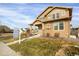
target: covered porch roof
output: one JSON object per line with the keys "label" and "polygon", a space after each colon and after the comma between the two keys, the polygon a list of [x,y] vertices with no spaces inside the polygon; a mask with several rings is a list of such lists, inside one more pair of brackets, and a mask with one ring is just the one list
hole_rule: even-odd
{"label": "covered porch roof", "polygon": [[41,25],[43,22],[40,20],[36,20],[31,24],[29,25]]}

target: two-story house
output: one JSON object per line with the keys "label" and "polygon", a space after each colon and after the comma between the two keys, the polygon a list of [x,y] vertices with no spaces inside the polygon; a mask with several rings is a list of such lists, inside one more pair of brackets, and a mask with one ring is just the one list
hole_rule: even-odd
{"label": "two-story house", "polygon": [[[72,8],[62,7],[54,7],[50,6],[47,8],[39,15],[38,16],[35,21],[31,24],[29,25],[31,25],[30,29],[32,33],[35,33],[34,31],[36,30],[36,34],[41,34],[39,35],[54,37],[52,36],[61,37],[67,37],[65,38],[69,37],[70,33],[70,24],[72,16]],[[33,28],[34,28],[34,29],[33,30]]]}

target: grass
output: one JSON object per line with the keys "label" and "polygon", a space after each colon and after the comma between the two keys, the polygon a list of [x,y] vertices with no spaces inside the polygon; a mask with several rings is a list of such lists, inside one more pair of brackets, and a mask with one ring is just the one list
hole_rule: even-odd
{"label": "grass", "polygon": [[1,41],[5,43],[11,42],[14,41],[12,34],[13,33],[2,33],[0,38],[0,42]]}
{"label": "grass", "polygon": [[[20,38],[13,39],[13,33],[0,33],[0,41],[4,42],[5,43],[13,42],[14,41],[19,39]],[[26,36],[25,35],[21,35],[21,39],[26,38]]]}
{"label": "grass", "polygon": [[[11,48],[17,52],[20,52],[22,54],[20,55],[27,56],[55,56],[56,52],[60,49],[63,48],[64,45],[75,46],[73,45],[78,45],[79,47],[79,43],[77,42],[69,41],[61,39],[56,39],[58,40],[54,39],[50,39],[38,38],[33,38],[35,39],[27,40],[24,41],[20,44],[17,43],[17,44],[10,45]],[[67,52],[66,55],[68,55]],[[72,49],[72,51],[73,51],[73,50]],[[79,53],[79,52],[78,51],[78,53]]]}

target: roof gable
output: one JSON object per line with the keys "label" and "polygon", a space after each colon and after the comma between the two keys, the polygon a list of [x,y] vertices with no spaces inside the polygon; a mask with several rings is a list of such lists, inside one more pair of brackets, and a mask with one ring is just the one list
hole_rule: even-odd
{"label": "roof gable", "polygon": [[[55,7],[49,6],[49,7],[45,9],[45,11],[40,14],[37,18],[37,19],[41,17],[43,14],[43,17],[47,16],[51,11],[57,8],[58,9],[65,9],[69,10],[69,15],[72,16],[72,8],[62,7]],[[49,11],[49,9],[50,9],[50,10]]]}
{"label": "roof gable", "polygon": [[47,8],[39,15],[38,15],[37,19],[41,17],[41,16],[45,16],[47,13],[51,11],[53,7],[49,7]]}

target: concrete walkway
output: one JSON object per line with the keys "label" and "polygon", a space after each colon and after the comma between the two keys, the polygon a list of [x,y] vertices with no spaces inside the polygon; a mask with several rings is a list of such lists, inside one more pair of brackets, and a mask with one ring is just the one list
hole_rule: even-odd
{"label": "concrete walkway", "polygon": [[0,56],[17,56],[17,53],[10,48],[5,44],[2,42],[0,42]]}
{"label": "concrete walkway", "polygon": [[[25,38],[21,40],[20,39],[21,42],[25,40],[31,40],[29,39],[40,37],[40,34],[32,36],[31,37]],[[11,45],[16,43],[20,43],[19,42],[19,40],[16,40],[16,41],[5,44],[7,45]]]}

